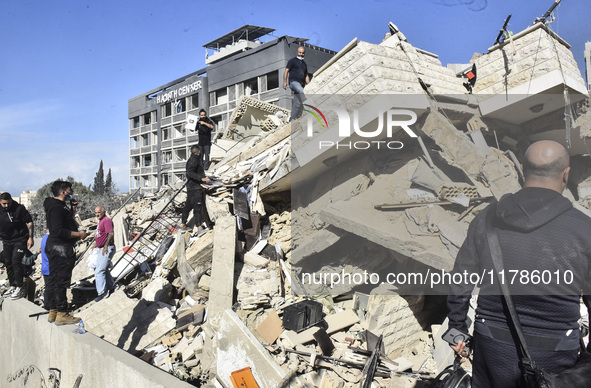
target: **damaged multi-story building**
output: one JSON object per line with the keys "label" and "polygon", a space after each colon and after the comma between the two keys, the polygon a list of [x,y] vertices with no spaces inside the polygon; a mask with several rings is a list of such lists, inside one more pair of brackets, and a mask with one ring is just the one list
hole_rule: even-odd
{"label": "damaged multi-story building", "polygon": [[[73,338],[72,334],[26,317],[42,309],[27,302],[4,302],[0,323],[6,337],[24,339],[0,355],[0,372],[16,381],[38,372],[23,370],[21,359],[43,370],[60,367],[64,385],[83,373],[82,380],[102,378],[123,385],[188,386],[185,382],[166,380],[169,376],[149,364],[185,380],[216,386],[234,387],[238,378],[264,387],[349,387],[358,386],[413,387],[419,379],[427,381],[452,361],[452,351],[440,337],[445,325],[444,291],[436,284],[452,267],[470,221],[493,198],[519,190],[521,181],[520,161],[526,146],[537,139],[553,139],[565,145],[572,156],[572,174],[565,196],[588,215],[591,207],[591,167],[587,145],[591,132],[588,92],[568,44],[542,20],[516,34],[507,33],[467,64],[444,67],[436,55],[413,46],[392,22],[384,28],[386,35],[380,44],[354,40],[316,69],[306,90],[308,109],[301,119],[287,123],[288,103],[281,105],[281,88],[271,100],[243,93],[238,80],[197,91],[197,103],[188,95],[179,104],[195,103],[178,115],[162,113],[174,101],[158,100],[158,95],[192,88],[200,73],[155,89],[130,101],[130,138],[147,134],[158,137],[158,144],[132,149],[130,158],[151,154],[155,161],[167,147],[176,147],[175,139],[161,139],[163,128],[179,124],[206,99],[211,115],[228,115],[218,119],[219,139],[233,145],[210,170],[218,182],[208,188],[207,209],[215,227],[204,234],[177,232],[178,210],[186,199],[181,185],[184,162],[145,171],[159,191],[123,208],[114,216],[118,259],[114,273],[122,282],[131,274],[138,275],[108,299],[83,305],[78,312],[94,336]],[[79,361],[90,353],[102,356],[109,370],[109,377]],[[212,91],[224,90],[237,98],[211,104]],[[56,350],[58,338],[69,347],[80,346],[73,358]],[[280,72],[284,62],[257,75],[259,88],[270,71]],[[179,150],[197,140],[187,134],[178,137]],[[88,276],[83,263],[75,271],[76,280]],[[141,121],[152,111],[159,123]],[[37,341],[50,329],[52,341]],[[255,48],[226,59],[247,57]],[[24,325],[10,325],[10,319],[23,319]],[[106,341],[134,355],[106,346]],[[131,177],[145,175],[141,166]],[[163,175],[171,174],[166,187]]]}
{"label": "damaged multi-story building", "polygon": [[[248,24],[203,45],[206,51],[206,67],[157,87],[130,99],[128,105],[130,148],[130,190],[139,189],[144,193],[153,193],[163,186],[174,184],[185,179],[185,163],[189,156],[190,146],[199,142],[196,131],[185,128],[189,114],[198,117],[200,109],[205,109],[215,124],[215,133],[222,131],[228,126],[231,114],[241,97],[245,96],[286,108],[291,106],[290,90],[282,89],[283,72],[288,60],[296,54],[298,45],[304,45],[307,49],[306,61],[312,73],[334,55],[334,51],[308,44],[307,39],[285,35],[277,38],[269,36],[276,30]],[[220,141],[212,147],[212,158],[223,155],[231,145]]]}

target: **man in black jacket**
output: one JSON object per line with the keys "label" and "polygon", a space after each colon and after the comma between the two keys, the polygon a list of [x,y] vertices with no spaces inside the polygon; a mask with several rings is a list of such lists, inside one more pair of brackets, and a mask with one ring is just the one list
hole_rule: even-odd
{"label": "man in black jacket", "polygon": [[193,209],[193,215],[195,222],[195,226],[198,226],[198,231],[201,231],[201,214],[203,198],[203,190],[201,186],[203,182],[207,183],[211,181],[206,176],[202,164],[200,146],[194,145],[191,148],[191,155],[186,164],[186,170],[187,182],[186,186],[187,190],[187,198],[183,209],[181,223],[181,228],[186,228],[186,224],[188,219],[189,214]]}
{"label": "man in black jacket", "polygon": [[25,293],[24,285],[24,271],[22,260],[26,251],[34,245],[34,229],[32,217],[23,205],[16,203],[8,192],[0,193],[0,238],[3,244],[3,250],[2,255],[6,268],[10,286],[5,294],[13,299],[18,299],[23,297]]}
{"label": "man in black jacket", "polygon": [[199,146],[201,154],[201,159],[204,170],[208,170],[210,165],[210,160],[211,140],[214,124],[212,120],[208,118],[205,110],[201,109],[199,113],[200,116],[197,125],[197,129],[199,137]]}
{"label": "man in black jacket", "polygon": [[[591,219],[573,207],[570,201],[561,195],[566,186],[570,169],[568,152],[558,143],[551,141],[539,141],[529,146],[522,166],[525,178],[524,188],[514,194],[506,194],[498,202],[493,222],[497,230],[504,268],[501,280],[508,284],[533,360],[548,373],[556,373],[572,366],[576,362],[579,346],[580,299],[582,295],[586,306],[591,307],[588,285],[591,273]],[[457,256],[452,273],[476,273],[485,275],[479,294],[474,327],[473,349],[474,355],[472,386],[476,388],[489,387],[524,387],[517,352],[511,331],[510,318],[506,309],[492,262],[485,231],[485,218],[489,207],[476,216],[469,227],[467,237]],[[465,333],[469,331],[466,322],[472,284],[454,284],[448,299],[449,325]],[[458,354],[467,355],[464,342],[454,348]]]}
{"label": "man in black jacket", "polygon": [[[51,188],[54,198],[45,198],[44,206],[49,234],[46,245],[46,252],[49,263],[49,301],[45,303],[50,309],[48,321],[53,322],[57,325],[76,324],[80,319],[69,314],[66,290],[70,286],[72,271],[76,262],[75,245],[76,241],[85,239],[88,234],[84,231],[78,231],[78,226],[75,220],[76,204],[73,200],[74,191],[70,182],[58,180],[52,183]],[[65,202],[70,201],[70,206]]]}

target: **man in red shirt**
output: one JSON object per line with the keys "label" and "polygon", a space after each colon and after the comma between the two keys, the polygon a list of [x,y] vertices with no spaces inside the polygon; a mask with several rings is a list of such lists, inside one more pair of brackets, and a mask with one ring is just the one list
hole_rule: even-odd
{"label": "man in red shirt", "polygon": [[95,215],[99,221],[95,236],[95,247],[100,250],[95,269],[95,283],[98,295],[94,302],[97,302],[108,296],[114,289],[114,280],[111,275],[109,269],[111,265],[111,260],[115,252],[114,239],[114,229],[112,220],[106,216],[106,212],[102,206],[95,207]]}

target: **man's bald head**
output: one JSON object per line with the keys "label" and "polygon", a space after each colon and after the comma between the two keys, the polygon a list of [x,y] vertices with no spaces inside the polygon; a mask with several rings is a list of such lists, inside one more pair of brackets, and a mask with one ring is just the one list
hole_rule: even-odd
{"label": "man's bald head", "polygon": [[[569,164],[570,160],[569,155],[565,148],[560,144],[554,141],[546,140],[536,142],[529,146],[525,154],[523,165],[523,171],[525,178],[526,186],[533,186],[546,187],[546,185],[563,185],[559,192],[562,192],[568,178]],[[540,182],[547,182],[541,185]]]}
{"label": "man's bald head", "polygon": [[106,213],[103,207],[99,205],[95,207],[95,216],[100,220],[105,217]]}

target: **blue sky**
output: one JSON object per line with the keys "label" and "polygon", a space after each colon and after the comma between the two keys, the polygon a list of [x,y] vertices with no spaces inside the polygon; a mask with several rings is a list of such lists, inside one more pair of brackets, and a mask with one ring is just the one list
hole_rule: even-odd
{"label": "blue sky", "polygon": [[[552,5],[552,0],[397,0],[337,1],[311,0],[287,1],[207,1],[173,0],[163,1],[141,0],[51,1],[5,0],[0,3],[0,156],[4,165],[0,172],[0,188],[18,196],[22,190],[36,189],[57,178],[70,175],[87,185],[91,183],[102,158],[106,169],[112,168],[113,177],[121,192],[129,190],[129,145],[127,111],[128,99],[204,67],[205,50],[201,45],[245,24],[259,25],[276,29],[275,36],[288,35],[310,38],[310,43],[337,51],[355,37],[371,43],[379,43],[388,31],[387,23],[392,20],[414,46],[438,54],[442,63],[467,63],[475,52],[485,53],[493,43],[505,18],[512,13],[509,29],[517,33],[529,25]],[[563,0],[555,12],[557,19],[549,26],[571,44],[580,69],[584,71],[583,51],[585,42],[591,40],[591,25],[587,20],[591,12],[590,0]]]}

